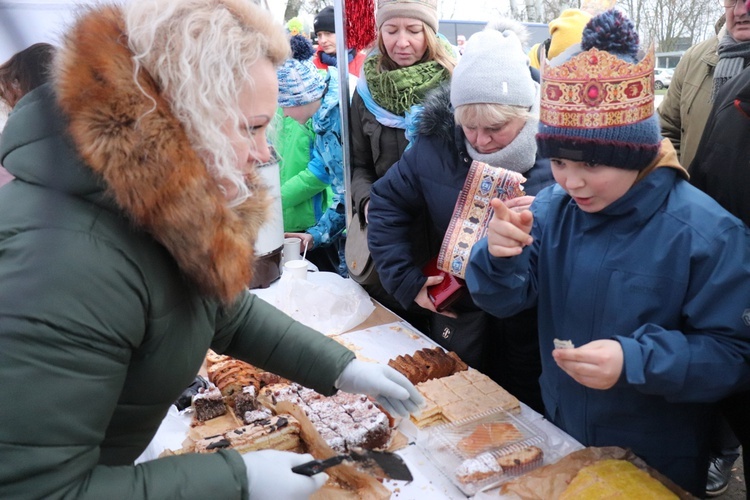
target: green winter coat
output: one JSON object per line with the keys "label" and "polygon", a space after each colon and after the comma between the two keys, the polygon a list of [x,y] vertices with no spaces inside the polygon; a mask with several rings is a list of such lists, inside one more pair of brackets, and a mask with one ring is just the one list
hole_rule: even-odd
{"label": "green winter coat", "polygon": [[304,126],[292,118],[283,116],[283,112],[280,107],[276,116],[276,137],[273,144],[279,157],[281,184],[281,197],[285,232],[302,232],[315,225],[330,204],[332,197],[330,185],[320,180],[313,171],[308,168],[311,160],[311,151],[315,137],[311,118]]}
{"label": "green winter coat", "polygon": [[[0,141],[0,162],[17,178],[0,189],[0,377],[4,382],[0,403],[0,498],[177,499],[246,499],[248,488],[244,462],[236,451],[182,455],[132,465],[151,440],[171,404],[194,379],[208,348],[237,357],[327,394],[333,393],[335,379],[354,356],[348,349],[297,322],[246,291],[254,237],[262,223],[266,197],[262,192],[231,210],[154,87],[144,87],[157,99],[154,113],[142,114],[155,105],[134,88],[124,88],[133,73],[126,44],[121,44],[117,9],[99,12],[80,21],[79,30],[101,37],[92,43],[96,54],[74,46],[64,53],[59,82],[41,87],[23,98],[11,114]],[[97,77],[87,63],[99,57],[122,62],[98,69],[116,73],[112,79]],[[170,189],[177,178],[185,184],[178,190]],[[86,92],[89,85],[101,85],[96,92]]]}

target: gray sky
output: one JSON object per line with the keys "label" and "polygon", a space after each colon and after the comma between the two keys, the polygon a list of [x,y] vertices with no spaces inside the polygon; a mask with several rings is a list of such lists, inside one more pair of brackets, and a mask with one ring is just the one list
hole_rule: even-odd
{"label": "gray sky", "polygon": [[0,62],[4,62],[15,53],[34,43],[40,42],[59,43],[63,27],[73,19],[76,5],[91,3],[96,3],[94,0],[54,1],[48,0],[0,0]]}

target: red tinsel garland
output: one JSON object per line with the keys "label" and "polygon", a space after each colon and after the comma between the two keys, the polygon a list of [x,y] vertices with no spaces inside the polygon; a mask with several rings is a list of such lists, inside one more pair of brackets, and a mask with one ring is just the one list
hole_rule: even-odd
{"label": "red tinsel garland", "polygon": [[376,40],[375,17],[375,9],[374,0],[345,0],[346,26],[346,32],[347,44],[351,48],[358,50],[368,48]]}

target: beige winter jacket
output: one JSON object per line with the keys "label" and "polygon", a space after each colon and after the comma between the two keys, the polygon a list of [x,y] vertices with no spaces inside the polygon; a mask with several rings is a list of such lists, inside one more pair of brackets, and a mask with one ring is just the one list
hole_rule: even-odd
{"label": "beige winter jacket", "polygon": [[671,141],[675,148],[681,165],[688,169],[694,157],[712,106],[711,97],[714,69],[718,61],[717,49],[719,37],[715,36],[710,39],[693,46],[685,52],[675,70],[671,84],[665,97],[658,109],[663,136]]}

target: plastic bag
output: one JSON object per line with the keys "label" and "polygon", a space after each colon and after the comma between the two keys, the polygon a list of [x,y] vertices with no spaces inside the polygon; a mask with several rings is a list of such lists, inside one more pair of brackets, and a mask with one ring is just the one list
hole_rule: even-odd
{"label": "plastic bag", "polygon": [[336,335],[351,330],[366,320],[375,309],[367,292],[353,280],[344,278],[334,273],[318,272],[319,273],[308,273],[308,280],[293,279],[287,274],[282,274],[275,297],[275,306],[298,321],[329,336]]}

